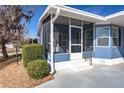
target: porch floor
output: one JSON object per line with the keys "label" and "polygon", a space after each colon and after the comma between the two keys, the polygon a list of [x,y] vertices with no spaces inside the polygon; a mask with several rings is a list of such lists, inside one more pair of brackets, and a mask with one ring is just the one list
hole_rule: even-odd
{"label": "porch floor", "polygon": [[92,66],[88,64],[90,63],[88,62],[83,59],[79,60],[76,60],[63,62],[59,63],[55,63],[55,66],[56,70],[64,69],[67,68],[75,72],[76,72],[88,69],[93,68],[93,64]]}
{"label": "porch floor", "polygon": [[86,71],[73,72],[72,70],[68,69],[64,69],[57,71],[55,75],[55,79],[45,83],[39,86],[36,87],[43,88],[124,88],[124,63],[120,63],[122,64],[110,65],[112,66],[102,65],[96,65],[95,63],[94,68],[95,69],[84,70]]}

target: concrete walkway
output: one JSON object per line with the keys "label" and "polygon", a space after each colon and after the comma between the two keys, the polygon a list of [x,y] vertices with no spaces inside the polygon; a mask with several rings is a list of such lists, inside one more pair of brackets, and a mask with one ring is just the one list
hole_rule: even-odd
{"label": "concrete walkway", "polygon": [[120,63],[122,64],[111,65],[113,66],[97,65],[95,65],[93,69],[86,70],[77,72],[72,71],[74,70],[69,69],[65,69],[57,71],[55,75],[55,79],[45,83],[39,86],[36,87],[41,88],[124,88],[124,63]]}

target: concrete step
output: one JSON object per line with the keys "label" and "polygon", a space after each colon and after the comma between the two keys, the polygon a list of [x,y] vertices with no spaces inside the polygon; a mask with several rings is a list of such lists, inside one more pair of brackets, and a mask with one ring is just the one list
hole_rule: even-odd
{"label": "concrete step", "polygon": [[89,62],[87,62],[82,59],[83,60],[76,60],[64,62],[56,63],[55,66],[56,70],[58,70],[68,68],[71,70],[75,71],[76,72],[83,70],[89,69],[94,67],[92,66],[91,65],[90,67]]}
{"label": "concrete step", "polygon": [[92,66],[88,64],[90,63],[86,62],[75,62],[77,61],[70,63],[69,69],[70,68],[72,70],[76,72],[89,69],[94,67],[93,66],[92,64]]}

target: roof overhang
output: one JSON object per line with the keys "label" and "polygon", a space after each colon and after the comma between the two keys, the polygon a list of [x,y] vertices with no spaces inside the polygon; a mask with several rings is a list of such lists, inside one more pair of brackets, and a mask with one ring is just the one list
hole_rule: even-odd
{"label": "roof overhang", "polygon": [[98,24],[100,23],[107,24],[105,23],[113,24],[121,26],[124,26],[124,11],[119,12],[105,17],[94,14],[80,10],[72,8],[66,6],[56,5],[51,5],[49,6],[48,6],[42,16],[40,17],[38,25],[38,36],[40,33],[41,28],[42,24],[42,21],[50,14],[56,14],[57,9],[60,9],[60,14],[58,15],[65,16],[71,18],[75,18],[81,20],[83,20],[96,23]]}
{"label": "roof overhang", "polygon": [[92,22],[98,22],[105,21],[105,18],[101,16],[90,13],[80,10],[72,8],[65,6],[56,5],[54,6],[48,6],[48,7],[44,13],[43,16],[41,16],[40,20],[42,21],[44,18],[46,13],[46,15],[49,14],[55,14],[57,9],[60,9],[60,15],[72,18],[81,19],[79,20],[84,20]]}
{"label": "roof overhang", "polygon": [[72,18],[75,18],[80,20],[84,20],[92,22],[96,22],[105,21],[104,17],[100,16],[90,13],[76,9],[65,6],[55,5],[57,6],[52,6],[51,8],[54,12],[55,7],[56,9],[59,8],[60,10],[60,15]]}
{"label": "roof overhang", "polygon": [[124,11],[123,11],[116,13],[109,16],[107,16],[105,17],[107,22],[111,22],[109,23],[114,24],[120,26],[124,26]]}
{"label": "roof overhang", "polygon": [[90,13],[80,10],[72,8],[66,6],[54,5],[53,6],[51,5],[49,6],[48,6],[42,16],[40,17],[38,25],[38,36],[40,33],[39,32],[41,29],[42,21],[48,16],[46,15],[52,14],[56,14],[57,9],[60,9],[60,14],[59,15],[71,18],[76,18],[76,19],[88,21],[96,23],[99,22],[103,21],[102,22],[106,21],[105,20],[105,18],[101,16],[100,16]]}

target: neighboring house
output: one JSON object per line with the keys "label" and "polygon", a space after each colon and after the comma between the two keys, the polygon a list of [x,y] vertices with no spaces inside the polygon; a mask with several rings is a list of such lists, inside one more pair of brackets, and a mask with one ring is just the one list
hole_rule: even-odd
{"label": "neighboring house", "polygon": [[55,5],[57,6],[48,6],[47,8],[39,20],[38,31],[38,36],[40,37],[40,41],[41,43],[44,47],[47,53],[47,59],[51,64],[52,71],[54,71],[54,63],[63,63],[68,62],[72,60],[79,60],[84,58],[86,52],[88,52],[87,48],[90,48],[90,51],[92,51],[93,61],[95,63],[116,64],[115,63],[123,62],[124,52],[124,11],[119,12],[105,17],[97,15],[83,11],[65,6],[61,6]]}
{"label": "neighboring house", "polygon": [[6,46],[5,44],[6,48],[14,48],[14,44],[6,44]]}

